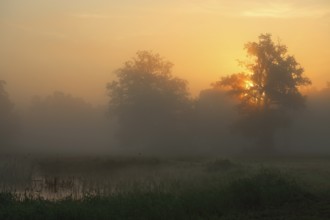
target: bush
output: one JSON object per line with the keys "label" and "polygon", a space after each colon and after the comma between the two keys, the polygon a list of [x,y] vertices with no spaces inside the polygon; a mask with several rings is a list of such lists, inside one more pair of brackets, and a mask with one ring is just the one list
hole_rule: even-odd
{"label": "bush", "polygon": [[261,171],[255,175],[250,177],[241,178],[234,181],[227,187],[224,194],[228,203],[237,208],[253,209],[263,207],[278,207],[290,203],[297,203],[301,201],[306,201],[310,195],[306,192],[303,189],[294,179],[289,176],[284,174],[279,171],[266,169]]}

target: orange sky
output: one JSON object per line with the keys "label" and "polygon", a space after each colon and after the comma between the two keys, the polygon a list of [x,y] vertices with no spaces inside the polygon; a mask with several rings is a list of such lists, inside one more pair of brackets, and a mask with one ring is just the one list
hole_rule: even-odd
{"label": "orange sky", "polygon": [[13,100],[19,103],[29,100],[31,96],[38,94],[44,95],[59,90],[83,97],[87,100],[96,104],[106,103],[105,84],[113,79],[113,71],[134,55],[137,50],[151,50],[160,54],[175,64],[174,74],[189,81],[191,91],[195,96],[202,89],[206,88],[221,76],[239,71],[236,60],[245,58],[243,47],[246,42],[256,40],[259,34],[268,32],[273,34],[274,39],[280,38],[282,42],[288,46],[289,51],[306,70],[306,75],[312,79],[315,86],[322,87],[330,80],[330,0],[324,0],[271,0],[234,0],[230,1],[222,0],[141,0],[137,1],[129,0],[116,1],[96,0],[92,1],[84,0],[1,0],[0,5],[0,77],[8,82],[7,88]]}

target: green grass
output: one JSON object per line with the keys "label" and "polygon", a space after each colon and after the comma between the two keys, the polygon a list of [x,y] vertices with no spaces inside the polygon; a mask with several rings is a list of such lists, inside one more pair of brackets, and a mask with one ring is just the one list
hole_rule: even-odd
{"label": "green grass", "polygon": [[137,185],[125,191],[121,191],[111,195],[86,195],[77,201],[69,197],[61,200],[53,201],[48,201],[41,198],[31,198],[27,196],[20,199],[13,194],[4,192],[0,194],[0,219],[31,219],[35,220],[42,219],[77,219],[81,220],[88,219],[326,219],[330,218],[330,205],[329,194],[313,194],[297,183],[295,179],[281,171],[269,169],[261,169],[253,174],[223,182],[216,178],[212,181],[201,184],[183,186],[172,183],[172,189],[156,186],[147,188]]}
{"label": "green grass", "polygon": [[[11,159],[7,161],[4,158],[0,164],[1,177],[0,184],[2,188],[0,195],[0,220],[13,219],[126,219],[300,219],[330,219],[330,160],[326,158],[240,158],[233,159],[205,158],[178,158],[112,157],[94,158],[59,158]],[[35,184],[34,179],[44,178],[41,185]],[[52,191],[56,187],[56,192]]]}

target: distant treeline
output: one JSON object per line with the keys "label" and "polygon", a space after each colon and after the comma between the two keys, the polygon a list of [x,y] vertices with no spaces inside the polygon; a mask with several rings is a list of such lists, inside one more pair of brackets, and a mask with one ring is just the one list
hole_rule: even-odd
{"label": "distant treeline", "polygon": [[[29,108],[23,110],[15,109],[13,104],[5,90],[5,81],[0,81],[0,144],[2,152],[61,153],[81,154],[128,153],[141,155],[160,154],[208,154],[221,153],[225,154],[257,150],[255,146],[256,140],[252,138],[247,139],[242,135],[237,135],[235,124],[241,115],[237,109],[251,92],[251,88],[256,88],[256,83],[252,81],[243,81],[248,84],[237,88],[245,91],[235,98],[228,95],[228,90],[215,84],[211,87],[200,92],[199,96],[193,98],[189,93],[187,81],[176,77],[172,75],[172,64],[156,54],[146,51],[140,51],[135,58],[125,63],[123,67],[115,72],[117,78],[106,86],[110,100],[107,106],[95,107],[83,100],[61,92],[56,92],[46,97],[34,97]],[[330,140],[329,136],[330,126],[330,85],[323,89],[308,92],[308,98],[304,97],[304,103],[306,107],[298,111],[279,111],[278,103],[276,108],[270,107],[268,112],[258,110],[252,120],[244,122],[244,129],[250,130],[255,129],[252,134],[266,134],[260,130],[267,129],[272,132],[273,152],[294,152],[305,153],[310,152],[319,153],[330,152]],[[283,120],[279,113],[284,112],[287,120],[283,126],[274,127],[271,123],[265,124],[264,118],[257,117],[259,113],[269,116],[274,120],[275,110],[277,118]],[[245,115],[252,116],[251,111],[245,110]],[[260,100],[264,100],[264,93],[260,93]],[[290,121],[290,126],[285,124]]]}
{"label": "distant treeline", "polygon": [[[144,96],[145,100],[135,107],[128,106],[119,113],[123,115],[120,121],[108,107],[94,107],[83,100],[64,93],[58,92],[43,98],[34,98],[29,109],[21,110],[15,109],[12,103],[7,101],[1,92],[1,151],[17,151],[39,153],[126,153],[143,154],[166,153],[230,153],[253,148],[254,142],[239,136],[232,131],[232,124],[237,116],[235,100],[231,99],[224,90],[210,88],[203,91],[195,99],[188,96],[184,101],[174,100],[170,97],[162,99]],[[286,152],[330,152],[330,140],[329,136],[330,126],[330,86],[321,90],[316,90],[308,93],[306,109],[293,116],[293,126],[279,130],[275,136],[275,149]],[[151,92],[145,92],[149,96],[153,96]]]}

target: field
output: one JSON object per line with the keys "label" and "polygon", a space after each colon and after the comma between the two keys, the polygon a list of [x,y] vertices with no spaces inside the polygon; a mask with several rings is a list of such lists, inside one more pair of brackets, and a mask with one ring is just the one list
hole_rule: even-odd
{"label": "field", "polygon": [[11,157],[1,157],[0,168],[0,182],[1,186],[0,201],[0,219],[137,219],[330,219],[330,157],[269,157],[199,158],[183,157],[179,158],[131,157],[27,157],[20,156]]}

